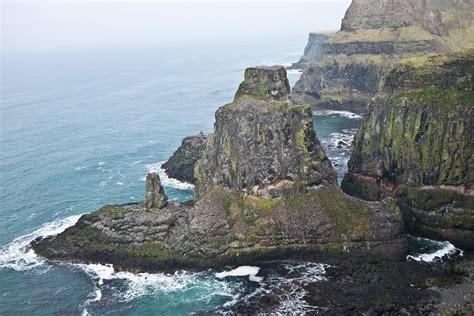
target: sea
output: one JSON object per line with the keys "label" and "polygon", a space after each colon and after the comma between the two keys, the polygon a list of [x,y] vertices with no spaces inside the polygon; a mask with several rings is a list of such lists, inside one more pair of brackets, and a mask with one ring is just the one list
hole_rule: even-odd
{"label": "sea", "polygon": [[[167,177],[160,167],[178,147],[183,137],[213,130],[214,114],[217,108],[231,101],[243,76],[244,69],[249,66],[282,64],[286,66],[298,60],[303,51],[304,41],[287,42],[280,41],[245,43],[195,43],[106,50],[2,56],[0,121],[0,315],[183,315],[231,311],[233,304],[241,304],[282,284],[288,284],[289,290],[281,296],[281,303],[273,312],[282,314],[293,313],[303,314],[319,307],[306,305],[304,285],[311,282],[329,282],[325,276],[325,265],[315,262],[280,262],[264,267],[255,266],[227,267],[199,272],[180,271],[173,274],[116,272],[110,265],[52,264],[40,259],[27,245],[36,237],[57,234],[75,223],[82,214],[91,212],[106,204],[144,201],[145,175],[152,170],[159,172],[167,194],[174,201],[187,201],[192,198],[193,186]],[[359,115],[348,112],[327,111],[314,113],[315,131],[342,180],[351,152],[351,141],[362,119]],[[447,242],[434,241],[413,237],[411,253],[407,260],[429,261],[455,251],[454,246]],[[291,85],[300,77],[300,70],[290,70],[288,74]]]}

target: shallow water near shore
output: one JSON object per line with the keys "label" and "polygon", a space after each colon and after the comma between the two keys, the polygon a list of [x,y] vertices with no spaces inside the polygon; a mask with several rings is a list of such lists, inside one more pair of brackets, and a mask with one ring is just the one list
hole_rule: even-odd
{"label": "shallow water near shore", "polygon": [[[325,264],[297,262],[280,262],[270,266],[241,268],[231,267],[200,272],[178,272],[174,274],[137,274],[114,271],[113,267],[101,265],[48,264],[26,247],[35,237],[56,234],[75,223],[81,214],[93,211],[104,204],[143,201],[145,174],[152,169],[159,172],[170,200],[186,201],[192,198],[192,186],[166,177],[160,167],[178,146],[183,137],[212,130],[215,110],[231,100],[243,76],[243,69],[251,65],[288,63],[298,59],[303,43],[293,45],[257,46],[251,51],[230,55],[216,47],[194,47],[191,58],[188,49],[182,50],[163,48],[145,51],[103,52],[94,56],[77,54],[64,56],[16,56],[6,60],[2,79],[1,110],[0,171],[1,175],[0,208],[2,219],[0,225],[0,314],[78,314],[133,314],[183,315],[195,312],[222,311],[268,291],[277,285],[288,284],[275,312],[302,312],[317,309],[304,302],[304,283],[325,281]],[[339,182],[347,169],[351,140],[362,118],[346,112],[324,112],[313,115],[317,134],[339,174]],[[415,239],[412,256],[428,260],[452,250],[452,245]],[[293,71],[288,75],[293,85],[300,73]]]}

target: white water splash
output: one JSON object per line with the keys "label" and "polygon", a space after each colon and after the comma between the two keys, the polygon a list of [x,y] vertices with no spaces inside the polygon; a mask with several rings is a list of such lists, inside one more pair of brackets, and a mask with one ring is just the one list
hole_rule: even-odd
{"label": "white water splash", "polygon": [[[162,185],[166,187],[171,187],[182,190],[194,190],[195,185],[188,183],[179,181],[179,180],[171,178],[169,178],[164,169],[160,168],[162,167],[160,166],[166,162],[158,162],[153,164],[149,164],[145,166],[148,170],[148,172],[155,172],[159,174]],[[141,181],[145,181],[146,177],[145,176],[140,178]]]}
{"label": "white water splash", "polygon": [[440,259],[446,256],[450,256],[458,252],[462,254],[462,250],[458,249],[452,244],[448,241],[437,241],[424,238],[420,237],[416,237],[417,240],[421,241],[435,245],[438,250],[429,253],[425,253],[414,255],[408,255],[406,259],[411,259],[417,261],[432,262],[437,259]]}
{"label": "white water splash", "polygon": [[[276,263],[277,272],[261,279],[260,286],[252,292],[244,296],[237,297],[233,300],[228,302],[223,305],[224,308],[232,308],[232,306],[241,302],[245,304],[250,304],[252,299],[260,295],[273,292],[274,294],[279,296],[280,304],[271,314],[282,315],[304,314],[311,311],[319,311],[323,309],[316,306],[311,306],[303,299],[308,292],[303,287],[308,284],[327,280],[324,276],[328,265],[308,262],[285,262],[283,263]],[[246,267],[239,272],[250,271]],[[230,271],[237,275],[238,269]],[[280,272],[280,265],[284,270]]]}
{"label": "white water splash", "polygon": [[49,236],[58,234],[62,232],[67,228],[76,224],[81,215],[76,215],[45,224],[33,232],[22,236],[15,239],[10,243],[4,246],[0,250],[0,268],[10,268],[19,271],[23,271],[38,268],[47,268],[44,264],[44,260],[36,255],[33,250],[28,247],[31,242],[38,237],[43,236]]}
{"label": "white water splash", "polygon": [[313,115],[319,116],[338,115],[349,118],[354,119],[360,119],[363,117],[359,115],[351,112],[350,111],[346,111],[326,110],[319,110],[317,111],[313,111]]}
{"label": "white water splash", "polygon": [[248,276],[250,281],[258,282],[262,282],[262,278],[256,276],[258,273],[260,269],[259,267],[251,266],[241,266],[237,268],[230,271],[226,271],[218,273],[215,274],[217,278],[221,278],[219,279],[225,278],[229,276]]}
{"label": "white water splash", "polygon": [[287,72],[287,74],[292,75],[300,75],[302,74],[302,70],[300,69],[288,69]]}

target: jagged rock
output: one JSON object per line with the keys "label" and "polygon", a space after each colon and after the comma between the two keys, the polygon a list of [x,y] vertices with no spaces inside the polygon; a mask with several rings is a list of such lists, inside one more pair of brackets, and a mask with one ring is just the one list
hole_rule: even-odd
{"label": "jagged rock", "polygon": [[166,207],[168,199],[161,184],[160,178],[157,173],[148,173],[146,180],[146,194],[145,198],[146,202],[146,209],[157,208],[162,208]]}
{"label": "jagged rock", "polygon": [[389,196],[396,197],[405,215],[405,222],[409,231],[429,237],[447,239],[461,247],[474,249],[474,193],[471,188],[474,180],[473,150],[474,146],[472,135],[474,119],[473,109],[474,101],[474,57],[473,50],[455,54],[427,56],[403,60],[384,80],[383,92],[369,106],[370,111],[355,137],[353,154],[349,163],[349,171],[342,184],[344,191],[352,195],[368,200],[379,200]]}
{"label": "jagged rock", "polygon": [[343,20],[341,30],[320,44],[321,54],[308,62],[300,79],[293,88],[292,99],[299,103],[309,103],[316,109],[348,110],[359,113],[367,113],[366,106],[378,91],[381,81],[390,70],[392,66],[402,58],[429,53],[457,51],[467,48],[474,48],[474,39],[471,35],[474,31],[474,1],[422,0],[382,0],[378,1],[366,0],[353,0]]}
{"label": "jagged rock", "polygon": [[206,146],[207,136],[202,133],[184,138],[181,145],[173,154],[170,159],[161,166],[166,172],[169,177],[182,181],[195,184],[194,169],[196,163],[202,156],[202,154]]}
{"label": "jagged rock", "polygon": [[394,259],[404,258],[407,249],[406,238],[402,228],[401,212],[390,198],[380,202],[366,202],[346,195],[336,185],[336,174],[317,139],[312,124],[312,114],[308,107],[294,105],[288,99],[288,87],[284,69],[280,67],[247,69],[245,79],[233,102],[219,109],[216,114],[215,132],[209,136],[202,158],[195,166],[197,195],[194,203],[185,205],[172,203],[161,209],[145,207],[141,204],[118,206],[107,206],[91,214],[82,216],[78,223],[57,236],[34,240],[32,248],[40,255],[53,260],[80,262],[113,263],[117,268],[138,271],[166,271],[182,269],[200,269],[228,264],[249,264],[261,260],[296,258],[312,259],[325,254],[337,256],[373,256]]}

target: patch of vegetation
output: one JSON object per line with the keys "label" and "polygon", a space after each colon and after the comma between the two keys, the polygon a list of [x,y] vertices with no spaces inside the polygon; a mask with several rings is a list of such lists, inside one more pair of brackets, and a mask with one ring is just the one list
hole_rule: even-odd
{"label": "patch of vegetation", "polygon": [[107,205],[105,206],[99,210],[101,217],[104,217],[109,218],[113,220],[117,220],[125,218],[125,210],[123,207],[115,205]]}
{"label": "patch of vegetation", "polygon": [[256,205],[257,209],[259,209],[263,211],[268,211],[272,209],[276,206],[278,205],[279,201],[270,199],[258,199],[260,200],[256,201]]}
{"label": "patch of vegetation", "polygon": [[342,244],[342,243],[335,242],[331,242],[322,246],[321,251],[325,253],[343,253],[344,251],[344,247]]}
{"label": "patch of vegetation", "polygon": [[404,92],[399,93],[395,98],[401,98],[422,99],[430,102],[434,104],[442,104],[448,106],[452,105],[454,103],[461,102],[461,103],[473,101],[474,99],[474,91],[463,91],[452,89],[444,89],[433,87],[431,87],[426,89],[414,91]]}
{"label": "patch of vegetation", "polygon": [[428,41],[434,39],[433,35],[419,26],[410,26],[397,29],[384,28],[370,29],[360,29],[354,32],[345,32],[343,31],[339,32],[328,40],[327,43],[332,44],[359,42],[385,42],[389,41],[394,42],[398,41],[402,42],[415,41]]}

